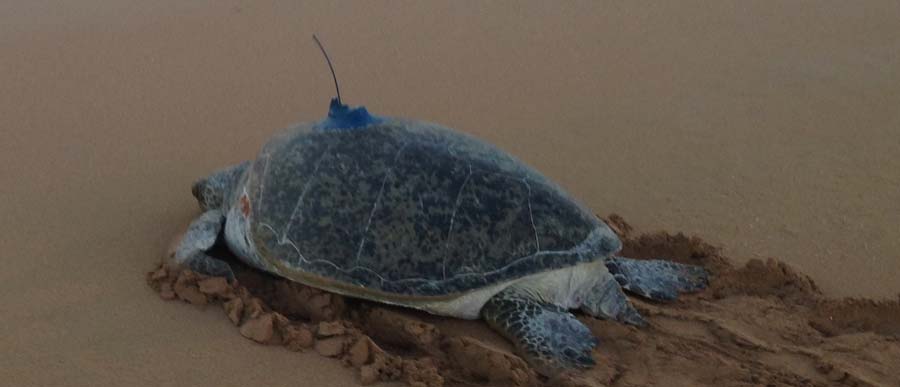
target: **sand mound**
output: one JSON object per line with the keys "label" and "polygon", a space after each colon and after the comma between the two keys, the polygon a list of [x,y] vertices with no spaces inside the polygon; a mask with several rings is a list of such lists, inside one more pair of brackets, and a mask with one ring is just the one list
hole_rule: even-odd
{"label": "sand mound", "polygon": [[507,386],[691,386],[702,385],[729,386],[786,385],[809,386],[900,386],[900,374],[894,367],[900,363],[900,301],[836,300],[823,298],[814,281],[776,259],[752,260],[737,268],[714,247],[695,237],[669,233],[636,234],[622,218],[612,214],[607,220],[624,240],[623,255],[639,258],[664,258],[705,266],[713,274],[710,289],[700,294],[683,296],[674,303],[662,304],[632,299],[651,324],[646,328],[637,328],[583,316],[578,316],[602,342],[594,354],[599,366],[585,372],[567,374],[550,381],[534,373],[521,358],[510,352],[510,346],[479,322],[440,318],[422,313],[341,297],[254,271],[235,263],[236,282],[161,267],[147,275],[148,283],[165,299],[178,299],[197,305],[219,304],[243,336],[261,344],[282,345],[293,351],[313,350],[357,370],[362,385],[383,381],[402,381],[412,386],[473,385]]}

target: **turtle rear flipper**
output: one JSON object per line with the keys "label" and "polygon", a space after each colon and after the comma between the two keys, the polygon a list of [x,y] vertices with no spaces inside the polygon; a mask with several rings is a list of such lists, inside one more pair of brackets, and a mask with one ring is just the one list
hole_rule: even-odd
{"label": "turtle rear flipper", "polygon": [[592,357],[592,351],[598,342],[587,327],[580,322],[568,311],[558,306],[544,303],[534,298],[526,291],[513,286],[493,296],[483,307],[480,313],[490,326],[512,342],[523,358],[543,375],[554,375],[567,368],[589,368],[596,364]]}
{"label": "turtle rear flipper", "polygon": [[619,283],[609,271],[602,266],[598,266],[598,270],[595,270],[593,284],[588,287],[580,306],[582,311],[594,317],[613,320],[637,326],[646,326],[647,322],[633,306],[623,291]]}
{"label": "turtle rear flipper", "polygon": [[213,247],[221,231],[225,217],[221,210],[215,209],[202,214],[191,223],[175,251],[173,259],[173,264],[185,266],[198,273],[214,276],[222,276],[230,280],[235,278],[229,265],[225,262],[207,255],[206,252]]}
{"label": "turtle rear flipper", "polygon": [[610,257],[605,261],[607,268],[623,289],[649,299],[659,301],[671,301],[677,298],[679,293],[695,292],[706,288],[708,284],[708,272],[700,266],[690,265],[664,260],[642,260],[619,257]]}

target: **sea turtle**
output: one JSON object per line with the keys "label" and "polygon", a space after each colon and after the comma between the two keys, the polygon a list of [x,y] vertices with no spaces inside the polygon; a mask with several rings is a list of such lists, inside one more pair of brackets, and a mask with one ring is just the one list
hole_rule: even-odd
{"label": "sea turtle", "polygon": [[623,289],[653,300],[672,300],[681,292],[697,291],[705,287],[708,277],[703,268],[661,260],[638,260],[615,256],[623,245],[607,225],[551,180],[504,151],[468,135],[431,123],[369,114],[365,107],[352,108],[342,103],[338,91],[324,120],[297,125],[271,138],[255,159],[217,171],[193,184],[192,191],[204,212],[190,224],[172,262],[212,275],[233,276],[228,264],[206,253],[220,237],[232,252],[249,266],[298,282],[347,296],[423,310],[438,315],[469,319],[483,318],[489,325],[513,342],[520,354],[539,372],[549,376],[568,369],[593,366],[592,349],[598,344],[591,332],[568,311],[576,308],[591,316],[642,326],[645,322],[623,293]]}

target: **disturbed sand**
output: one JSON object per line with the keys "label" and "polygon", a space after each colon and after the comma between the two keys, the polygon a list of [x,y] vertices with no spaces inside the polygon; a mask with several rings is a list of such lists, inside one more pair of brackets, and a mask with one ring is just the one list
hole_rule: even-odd
{"label": "disturbed sand", "polygon": [[623,255],[644,258],[669,257],[675,261],[705,266],[713,275],[709,288],[699,294],[682,296],[677,302],[664,304],[634,300],[639,311],[648,318],[649,327],[638,328],[584,316],[578,316],[602,342],[594,352],[598,367],[582,372],[572,372],[548,379],[537,375],[523,360],[511,352],[510,346],[479,321],[450,321],[423,313],[349,299],[257,272],[239,264],[222,249],[216,252],[238,269],[236,282],[228,283],[223,277],[208,277],[163,266],[147,274],[147,281],[165,300],[181,300],[199,306],[218,303],[241,335],[260,344],[283,345],[293,352],[312,351],[354,369],[361,385],[399,380],[416,387],[484,385],[489,386],[703,386],[900,386],[896,364],[900,363],[900,301],[839,300],[823,297],[813,280],[777,259],[752,260],[739,267],[700,238],[662,232],[636,235],[621,217],[613,215],[607,220],[624,240]]}
{"label": "disturbed sand", "polygon": [[[190,385],[357,385],[359,376],[313,351],[294,353],[244,340],[220,310],[160,301],[140,279],[163,255],[170,238],[198,211],[188,189],[193,180],[219,167],[252,157],[277,128],[322,117],[334,90],[327,68],[309,36],[316,31],[330,49],[347,103],[366,105],[375,113],[426,119],[471,133],[510,151],[555,180],[597,213],[620,212],[642,230],[676,230],[703,237],[740,267],[751,258],[775,257],[813,278],[826,299],[852,296],[894,301],[900,291],[900,130],[900,5],[896,1],[767,3],[738,1],[650,3],[571,2],[565,6],[543,1],[472,3],[225,1],[36,0],[0,2],[0,215],[0,306],[0,384],[53,386]],[[880,337],[867,328],[891,323],[871,316],[870,300],[835,305],[838,322],[826,342],[849,357],[880,359]],[[659,340],[595,322],[610,367],[625,362],[640,340]],[[814,315],[804,308],[795,316],[763,297],[759,313],[739,317],[789,325],[816,338],[799,320]],[[418,316],[447,335],[470,336],[503,348],[480,324]],[[752,357],[756,368],[783,360],[816,381],[815,364],[780,351]],[[648,364],[672,357],[671,369],[699,367],[719,360],[680,358],[674,341],[643,361]],[[659,318],[650,332],[678,332],[671,340],[707,334],[691,325]],[[751,321],[733,326],[773,348],[790,343],[753,331]],[[861,378],[874,371],[849,363],[834,367]],[[711,307],[690,313],[734,313]],[[609,338],[634,333],[633,341]],[[815,332],[830,332],[823,322]],[[679,303],[660,310],[678,311]]]}

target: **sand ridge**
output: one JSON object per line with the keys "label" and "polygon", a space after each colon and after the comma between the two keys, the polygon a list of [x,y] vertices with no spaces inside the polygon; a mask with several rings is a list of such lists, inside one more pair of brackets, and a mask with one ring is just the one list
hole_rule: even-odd
{"label": "sand ridge", "polygon": [[713,274],[709,289],[699,294],[682,296],[677,302],[664,304],[633,298],[635,305],[651,324],[643,329],[578,315],[602,342],[593,354],[599,365],[587,371],[566,373],[550,380],[538,375],[501,340],[478,321],[457,322],[419,312],[345,298],[239,266],[235,283],[162,266],[147,274],[147,282],[166,300],[180,300],[199,306],[219,304],[242,336],[265,345],[283,345],[291,351],[311,350],[354,368],[361,385],[384,381],[401,381],[411,386],[513,385],[518,386],[683,386],[702,385],[731,386],[780,385],[813,386],[900,386],[900,378],[892,367],[900,361],[900,301],[840,300],[825,298],[813,280],[777,259],[751,260],[739,268],[700,238],[664,232],[638,234],[620,216],[611,215],[605,219],[624,240],[623,255],[639,258],[665,258],[706,267]]}

